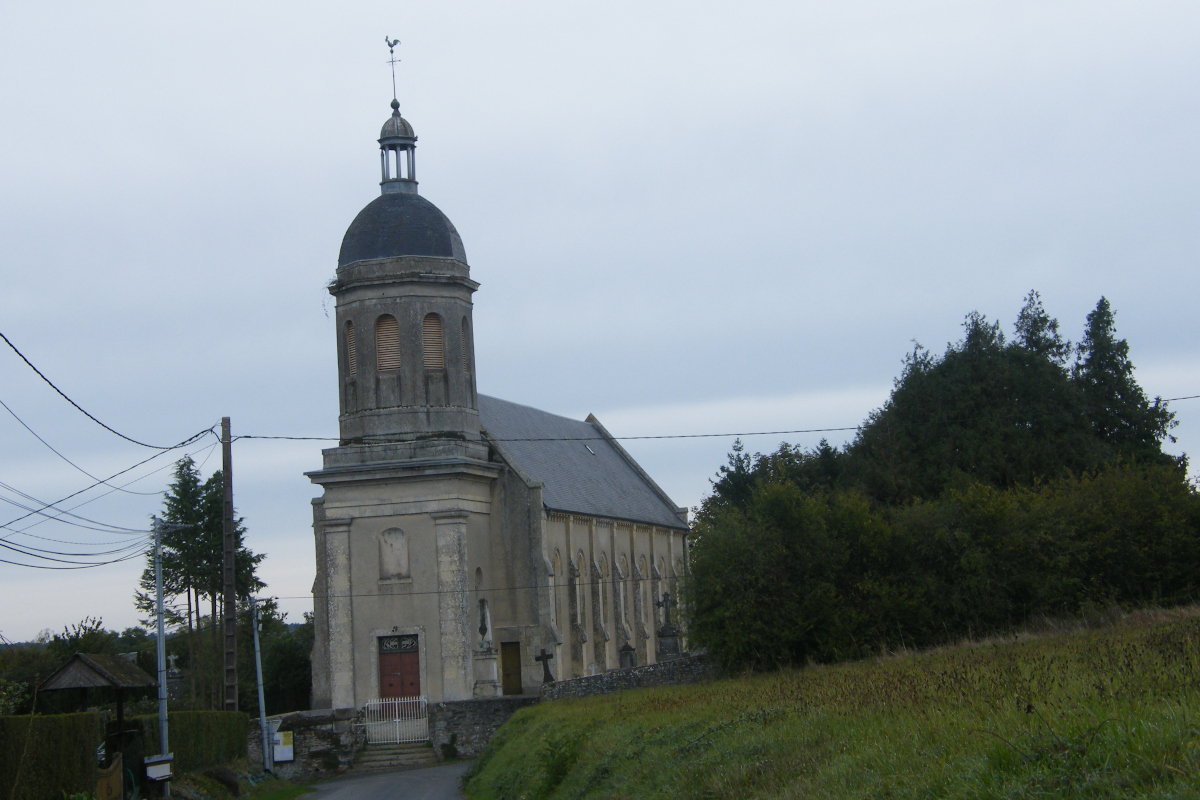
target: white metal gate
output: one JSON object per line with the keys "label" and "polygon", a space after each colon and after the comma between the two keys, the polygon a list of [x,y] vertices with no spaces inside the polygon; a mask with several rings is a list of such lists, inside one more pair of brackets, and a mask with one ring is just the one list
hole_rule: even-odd
{"label": "white metal gate", "polygon": [[363,708],[363,723],[369,744],[386,744],[421,742],[429,740],[427,709],[427,697],[422,696],[406,698],[387,698],[368,701]]}

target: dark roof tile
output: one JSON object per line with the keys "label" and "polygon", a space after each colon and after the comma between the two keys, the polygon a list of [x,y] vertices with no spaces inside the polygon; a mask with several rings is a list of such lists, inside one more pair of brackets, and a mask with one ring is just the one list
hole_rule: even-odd
{"label": "dark roof tile", "polygon": [[543,484],[543,503],[552,510],[679,528],[688,527],[676,512],[674,504],[640,473],[640,469],[593,425],[480,394],[478,403],[481,421],[487,436],[519,470],[532,480]]}

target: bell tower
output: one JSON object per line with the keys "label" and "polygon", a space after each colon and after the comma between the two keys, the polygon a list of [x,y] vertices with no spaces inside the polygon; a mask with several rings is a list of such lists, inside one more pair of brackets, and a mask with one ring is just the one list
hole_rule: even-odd
{"label": "bell tower", "polygon": [[317,565],[314,598],[313,702],[335,708],[355,708],[397,686],[381,677],[393,660],[385,647],[400,642],[409,648],[407,686],[419,686],[422,695],[443,700],[470,699],[474,687],[467,554],[487,551],[491,499],[500,466],[489,462],[489,449],[481,434],[474,369],[472,297],[476,290],[460,235],[445,214],[419,194],[415,173],[416,134],[394,99],[378,139],[382,168],[381,193],[356,215],[341,243],[336,276],[327,288],[336,300],[340,445],[323,451],[323,469],[307,474],[324,492],[313,502]]}
{"label": "bell tower", "polygon": [[381,195],[363,209],[348,228],[342,244],[336,278],[328,288],[336,299],[340,388],[340,436],[343,447],[365,448],[363,456],[382,446],[388,458],[447,455],[452,451],[486,460],[486,450],[480,441],[473,357],[472,294],[479,285],[471,280],[462,241],[448,217],[419,194],[414,176],[416,136],[411,125],[400,115],[398,101],[392,100],[392,116],[385,122],[379,138],[382,166]]}

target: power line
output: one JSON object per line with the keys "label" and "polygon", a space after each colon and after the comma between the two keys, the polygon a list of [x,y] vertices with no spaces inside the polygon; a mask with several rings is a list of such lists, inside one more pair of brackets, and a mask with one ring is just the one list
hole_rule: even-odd
{"label": "power line", "polygon": [[[785,430],[713,433],[623,436],[612,436],[615,441],[745,437],[857,431],[863,428],[861,424],[853,426]],[[1028,414],[1008,415],[901,423],[894,423],[890,427],[904,427],[955,424],[987,420],[1018,419],[1028,419]],[[515,442],[594,441],[606,438],[598,435],[581,437],[517,437],[501,438],[487,437],[491,442]],[[340,442],[339,437],[244,435],[238,435],[233,440],[245,439],[272,440],[319,441]],[[1162,403],[1192,399],[1200,399],[1200,395],[1160,399]],[[365,436],[363,440],[368,443],[388,441],[381,437]]]}
{"label": "power line", "polygon": [[[13,535],[20,535],[40,541],[61,544],[89,546],[108,546],[128,543],[129,539],[110,541],[88,541],[82,542],[74,540],[63,540],[25,532],[26,529],[18,529],[12,531]],[[27,545],[15,542],[8,538],[3,538],[0,542],[10,542],[18,546],[31,547],[31,545]]]}
{"label": "power line", "polygon": [[[0,528],[6,528],[14,532],[6,536],[0,536],[0,541],[10,540],[12,535],[20,534],[34,538],[43,539],[47,538],[34,534],[27,533],[30,529],[46,522],[59,519],[55,517],[44,516],[43,518],[30,524],[23,528],[14,530],[5,525],[0,525]],[[65,511],[72,511],[102,498],[112,493],[116,489],[112,489],[76,504]],[[121,485],[127,486],[145,479],[164,470],[171,468],[175,464],[168,464]],[[201,469],[220,442],[217,442],[207,447],[208,453],[200,464]],[[200,452],[205,448],[199,448],[188,454],[190,456]]]}
{"label": "power line", "polygon": [[106,551],[77,553],[73,552],[65,552],[34,547],[30,545],[22,545],[6,542],[0,542],[0,548],[7,549],[30,557],[48,560],[59,560],[48,556],[61,556],[65,558],[90,558],[121,554],[136,550],[144,549],[146,542],[143,536],[142,540],[129,544],[124,547]]}
{"label": "power line", "polygon": [[[526,591],[571,588],[571,583],[560,583],[552,581],[545,585],[512,586],[483,588],[476,590],[431,590],[397,593],[363,592],[341,593],[320,595],[326,598],[387,597],[425,595],[458,594],[464,591],[479,594],[508,591]],[[657,581],[664,584],[679,580],[682,576],[667,576],[662,578],[647,577],[619,579],[623,583],[636,584]],[[300,596],[272,596],[277,600],[294,600],[313,599],[313,594]],[[594,584],[593,578],[581,579],[576,582],[577,587]],[[612,582],[617,580],[610,576],[600,579],[602,582]]]}
{"label": "power line", "polygon": [[[613,436],[614,440],[626,441],[633,440],[674,439],[742,437],[766,435],[785,435],[822,432],[833,432],[857,430],[860,426],[849,427],[791,430],[723,433],[625,436]],[[499,438],[487,437],[490,441],[505,442],[597,441],[606,438],[599,435],[584,437],[523,437]],[[288,440],[311,441],[342,441],[336,437],[265,436],[261,435],[239,435],[233,439]],[[382,443],[391,441],[382,437],[366,436],[362,438],[369,443],[377,442]]]}
{"label": "power line", "polygon": [[79,411],[101,427],[120,438],[143,447],[165,451],[172,450],[190,443],[203,434],[198,435],[173,446],[160,446],[148,444],[137,440],[123,434],[102,422],[83,408],[60,389],[25,356],[1,331],[0,338],[40,377],[56,392]]}
{"label": "power line", "polygon": [[[111,475],[101,481],[97,481],[53,503],[44,504],[41,509],[29,512],[19,517],[12,519],[0,526],[0,528],[8,528],[14,523],[39,513],[47,508],[56,508],[63,502],[86,492],[102,484],[106,484],[113,479],[155,459],[173,450],[186,445],[182,444],[160,451],[125,469]],[[213,433],[213,428],[208,428],[189,438],[185,443],[191,443],[206,434]],[[7,537],[0,537],[1,541]]]}
{"label": "power line", "polygon": [[126,561],[142,556],[145,551],[143,550],[118,559],[90,564],[82,564],[71,566],[58,566],[50,565],[30,564],[0,559],[1,563],[30,568],[48,570],[63,570],[86,569],[109,565]]}
{"label": "power line", "polygon": [[[101,527],[88,529],[114,533],[143,533],[143,530],[127,528],[104,523],[77,515],[61,509],[55,509],[65,516],[69,516],[82,522]],[[34,503],[43,504],[43,509],[47,507],[42,501],[3,482],[0,482],[0,488],[7,490]],[[40,510],[36,510],[8,498],[0,496],[0,500],[27,511],[45,516],[51,516]],[[55,518],[66,524],[88,527],[59,518]]]}
{"label": "power line", "polygon": [[[100,480],[86,470],[76,464],[51,445],[18,416],[7,404],[0,400],[0,407],[2,407],[20,424],[41,443],[57,456],[83,474],[94,480]],[[130,494],[140,495],[157,494],[151,493],[138,492],[121,489],[120,490]]]}

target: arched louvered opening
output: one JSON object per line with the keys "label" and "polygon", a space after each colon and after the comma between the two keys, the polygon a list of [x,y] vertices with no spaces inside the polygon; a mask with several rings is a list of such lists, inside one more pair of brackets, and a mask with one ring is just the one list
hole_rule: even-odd
{"label": "arched louvered opening", "polygon": [[443,327],[441,318],[436,314],[429,314],[424,318],[422,327],[424,358],[424,365],[426,370],[444,370],[445,364]]}
{"label": "arched louvered opening", "polygon": [[401,356],[398,325],[397,321],[392,315],[383,315],[376,321],[375,338],[377,362],[377,369],[381,371],[399,369],[401,365]]}
{"label": "arched louvered opening", "polygon": [[470,371],[471,367],[470,358],[470,336],[469,323],[466,317],[462,318],[461,332],[462,364],[464,370]]}
{"label": "arched louvered opening", "polygon": [[355,376],[357,372],[357,352],[355,332],[353,322],[347,321],[345,325],[345,332],[344,337],[346,352],[347,375],[351,376]]}

